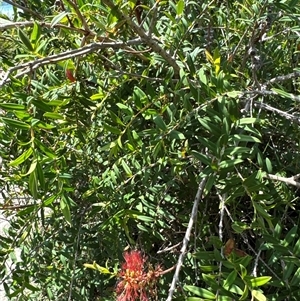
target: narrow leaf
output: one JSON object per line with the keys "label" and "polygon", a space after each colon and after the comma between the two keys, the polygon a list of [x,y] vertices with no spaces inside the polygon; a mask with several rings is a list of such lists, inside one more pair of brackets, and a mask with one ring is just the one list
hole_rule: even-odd
{"label": "narrow leaf", "polygon": [[9,126],[13,128],[21,129],[26,130],[30,128],[30,127],[27,123],[13,119],[4,117],[2,117],[3,122]]}
{"label": "narrow leaf", "polygon": [[256,287],[261,286],[269,282],[272,278],[273,277],[267,276],[260,276],[262,277],[258,277],[251,279],[250,278],[250,282],[252,286],[252,287]]}
{"label": "narrow leaf", "polygon": [[207,299],[211,299],[211,300],[215,299],[215,295],[213,293],[206,289],[197,287],[195,286],[190,285],[186,285],[185,284],[184,289],[191,292],[196,295]]}
{"label": "narrow leaf", "polygon": [[167,129],[167,127],[165,123],[161,117],[161,116],[158,115],[153,118],[153,119],[158,128],[164,131],[168,130]]}
{"label": "narrow leaf", "polygon": [[34,50],[32,45],[27,35],[20,29],[18,29],[18,34],[20,39],[23,43],[28,49],[29,51],[33,51]]}
{"label": "narrow leaf", "polygon": [[255,290],[251,290],[253,291],[251,292],[253,297],[258,301],[267,301],[267,299],[265,295],[259,291]]}
{"label": "narrow leaf", "polygon": [[24,152],[24,153],[14,160],[7,165],[12,166],[17,166],[24,162],[25,161],[32,155],[33,151],[32,147],[31,149],[30,147],[29,149]]}

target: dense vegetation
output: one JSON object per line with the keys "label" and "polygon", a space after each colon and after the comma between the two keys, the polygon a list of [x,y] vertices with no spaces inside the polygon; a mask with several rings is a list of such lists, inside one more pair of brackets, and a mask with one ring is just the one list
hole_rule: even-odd
{"label": "dense vegetation", "polygon": [[[10,300],[117,300],[117,284],[124,275],[120,272],[124,250],[141,250],[151,266],[160,276],[148,297],[152,300],[259,300],[300,300],[300,262],[299,196],[300,130],[299,97],[300,5],[296,0],[199,1],[79,0],[31,0],[20,2],[11,0],[15,8],[13,20],[0,22],[0,67],[4,71],[0,84],[0,130],[1,182],[4,201],[1,207],[10,218],[11,225],[6,234],[0,237],[0,277]],[[11,260],[14,264],[11,272],[7,265]]]}

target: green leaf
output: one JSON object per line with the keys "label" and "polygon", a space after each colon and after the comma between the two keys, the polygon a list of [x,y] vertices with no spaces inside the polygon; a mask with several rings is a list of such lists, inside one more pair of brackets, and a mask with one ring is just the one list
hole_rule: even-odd
{"label": "green leaf", "polygon": [[185,139],[185,138],[184,134],[176,130],[172,130],[169,135],[170,135],[170,138],[173,139],[181,140]]}
{"label": "green leaf", "polygon": [[223,289],[224,287],[227,291],[229,289],[232,284],[233,284],[237,277],[237,273],[234,269],[227,277],[223,285]]}
{"label": "green leaf", "polygon": [[243,154],[248,153],[250,152],[250,148],[246,147],[235,146],[233,147],[227,147],[224,152],[224,156],[228,155],[230,156],[239,155]]}
{"label": "green leaf", "polygon": [[259,291],[255,290],[252,290],[251,292],[253,297],[258,301],[267,301],[267,299],[265,295]]}
{"label": "green leaf", "polygon": [[84,263],[84,265],[83,263],[84,267],[96,270],[103,274],[111,274],[111,273],[107,268],[100,266],[95,262],[92,263],[94,264],[90,264]]}
{"label": "green leaf", "polygon": [[71,214],[69,204],[65,196],[63,195],[60,200],[60,207],[65,218],[69,225],[70,224],[71,226]]}
{"label": "green leaf", "polygon": [[292,286],[297,286],[298,288],[300,281],[300,267],[299,267],[294,274],[292,280],[288,283]]}
{"label": "green leaf", "polygon": [[45,181],[44,172],[42,168],[40,163],[38,161],[37,163],[37,167],[36,165],[38,180],[40,184],[41,188],[41,189],[45,189]]}
{"label": "green leaf", "polygon": [[29,290],[30,290],[34,292],[36,292],[40,291],[40,288],[34,286],[25,281],[24,284],[25,287]]}
{"label": "green leaf", "polygon": [[261,122],[261,120],[257,118],[248,117],[246,118],[242,118],[237,121],[238,126],[239,125],[248,124],[252,124]]}
{"label": "green leaf", "polygon": [[241,300],[246,300],[248,296],[249,290],[248,286],[246,285],[245,284],[243,293],[239,299],[239,300],[243,301]]}
{"label": "green leaf", "polygon": [[185,2],[184,0],[183,0],[179,0],[177,3],[176,8],[176,12],[177,16],[183,15],[182,14],[184,10]]}
{"label": "green leaf", "polygon": [[65,120],[65,117],[62,115],[58,113],[47,112],[42,115],[45,117],[46,117],[57,120]]}
{"label": "green leaf", "polygon": [[194,257],[201,260],[213,260],[215,259],[215,255],[213,251],[199,251],[195,253],[194,252],[193,257]]}
{"label": "green leaf", "polygon": [[58,195],[53,195],[51,196],[44,201],[43,204],[45,207],[50,206],[56,199],[57,201]]}
{"label": "green leaf", "polygon": [[246,267],[241,264],[239,264],[239,265],[241,272],[241,278],[244,279],[247,275],[247,269],[245,268]]}
{"label": "green leaf", "polygon": [[66,12],[68,11],[63,11],[57,15],[52,19],[51,23],[51,27],[53,27],[57,24],[70,13]]}
{"label": "green leaf", "polygon": [[272,167],[272,163],[270,159],[268,158],[265,159],[265,160],[268,173],[272,173],[273,169]]}
{"label": "green leaf", "polygon": [[152,223],[154,220],[155,219],[149,216],[142,215],[136,214],[136,219],[149,223]]}
{"label": "green leaf", "polygon": [[285,98],[288,98],[289,99],[293,97],[293,95],[287,92],[276,88],[272,88],[271,90],[275,92],[281,96]]}
{"label": "green leaf", "polygon": [[116,105],[123,111],[126,112],[129,116],[133,116],[133,110],[129,107],[128,106],[121,103],[117,103]]}
{"label": "green leaf", "polygon": [[104,123],[103,124],[104,129],[105,129],[109,132],[113,133],[114,134],[120,135],[122,133],[121,130],[118,129],[118,128],[108,125],[110,124]]}
{"label": "green leaf", "polygon": [[137,107],[137,108],[141,109],[142,108],[144,103],[147,103],[148,99],[147,95],[145,94],[143,90],[142,90],[137,86],[135,86],[134,89],[133,94],[133,98],[134,102]]}
{"label": "green leaf", "polygon": [[121,160],[121,163],[123,168],[126,173],[127,176],[130,177],[132,176],[132,172],[130,168],[127,163],[123,160]]}
{"label": "green leaf", "polygon": [[18,34],[20,39],[27,48],[29,51],[33,51],[34,49],[27,35],[19,28],[18,30]]}
{"label": "green leaf", "polygon": [[27,130],[31,127],[27,123],[13,119],[4,117],[2,117],[3,122],[9,126],[13,128],[25,130]]}
{"label": "green leaf", "polygon": [[37,147],[45,154],[48,158],[53,159],[57,158],[57,155],[49,148],[40,141],[39,140],[35,138],[34,142]]}
{"label": "green leaf", "polygon": [[214,174],[210,174],[207,179],[205,186],[204,195],[208,195],[213,186],[214,184],[215,186],[216,182],[217,176]]}
{"label": "green leaf", "polygon": [[285,236],[283,241],[283,245],[287,246],[295,239],[297,235],[298,227],[296,224],[295,226],[293,226]]}
{"label": "green leaf", "polygon": [[157,127],[163,131],[166,131],[167,129],[167,127],[165,123],[161,117],[162,116],[156,115],[153,119],[153,120],[157,126]]}
{"label": "green leaf", "polygon": [[41,35],[41,26],[37,23],[35,21],[34,25],[31,35],[30,40],[33,45],[35,45],[40,37]]}
{"label": "green leaf", "polygon": [[264,218],[266,219],[270,219],[272,218],[262,206],[255,201],[251,202],[253,203],[254,207],[259,214]]}
{"label": "green leaf", "polygon": [[28,184],[30,192],[31,192],[31,194],[35,200],[38,199],[38,180],[36,170],[33,171],[35,172],[30,173],[29,180]]}
{"label": "green leaf", "polygon": [[267,276],[262,276],[260,277],[256,277],[249,279],[250,282],[252,286],[252,288],[264,285],[269,282],[272,278],[273,277]]}
{"label": "green leaf", "polygon": [[241,233],[246,230],[248,229],[252,229],[244,223],[236,221],[232,224],[232,226],[233,230],[237,233]]}
{"label": "green leaf", "polygon": [[214,300],[215,299],[215,295],[213,293],[206,289],[197,287],[195,286],[189,285],[185,285],[184,288],[185,290],[189,291],[194,294],[201,297],[208,299]]}
{"label": "green leaf", "polygon": [[284,281],[288,280],[294,271],[295,269],[295,264],[292,262],[287,262],[284,267],[283,272],[283,276],[282,278]]}
{"label": "green leaf", "polygon": [[32,155],[33,151],[33,150],[34,149],[31,148],[27,149],[24,153],[14,160],[7,165],[11,166],[17,166],[24,162]]}
{"label": "green leaf", "polygon": [[207,165],[210,165],[211,163],[211,159],[206,155],[200,153],[194,150],[192,150],[191,153],[195,158],[199,160],[203,163]]}
{"label": "green leaf", "polygon": [[233,159],[231,160],[225,160],[220,162],[219,167],[221,169],[225,168],[229,168],[241,163],[245,161],[241,159]]}
{"label": "green leaf", "polygon": [[7,110],[24,110],[27,108],[23,105],[12,103],[0,103],[0,108]]}
{"label": "green leaf", "polygon": [[293,250],[293,254],[298,257],[300,257],[300,240],[299,238],[294,246]]}
{"label": "green leaf", "polygon": [[255,142],[259,143],[261,142],[258,138],[251,136],[240,134],[235,134],[233,138],[234,141],[241,142],[241,141],[246,142]]}
{"label": "green leaf", "polygon": [[31,164],[29,169],[26,174],[25,174],[21,176],[26,176],[30,174],[34,171],[35,171],[37,165],[37,161],[38,162],[36,158],[34,158]]}

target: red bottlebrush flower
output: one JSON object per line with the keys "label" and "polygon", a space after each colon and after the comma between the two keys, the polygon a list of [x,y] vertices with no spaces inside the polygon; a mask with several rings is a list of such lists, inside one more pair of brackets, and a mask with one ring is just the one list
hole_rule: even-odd
{"label": "red bottlebrush flower", "polygon": [[155,285],[157,279],[160,275],[162,269],[159,267],[154,270],[149,268],[149,272],[145,271],[145,266],[146,258],[139,250],[134,250],[123,254],[125,261],[122,265],[121,271],[119,272],[119,276],[121,279],[116,288],[116,292],[118,296],[116,301],[149,301],[147,293],[153,291],[152,289]]}
{"label": "red bottlebrush flower", "polygon": [[72,71],[70,69],[66,69],[66,72],[65,72],[67,79],[71,82],[75,82],[76,80],[74,76],[73,75]]}
{"label": "red bottlebrush flower", "polygon": [[140,251],[134,250],[130,252],[126,252],[123,254],[125,261],[122,266],[123,271],[128,269],[132,271],[143,272],[144,266],[146,259],[141,253]]}

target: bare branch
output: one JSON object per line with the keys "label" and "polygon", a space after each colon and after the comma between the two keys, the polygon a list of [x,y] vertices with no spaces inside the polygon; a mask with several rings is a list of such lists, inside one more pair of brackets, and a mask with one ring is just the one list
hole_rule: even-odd
{"label": "bare branch", "polygon": [[136,45],[141,43],[140,38],[128,41],[126,43],[122,42],[111,42],[95,43],[89,44],[81,48],[73,50],[68,51],[32,61],[22,64],[9,68],[3,77],[2,81],[0,83],[0,88],[6,83],[10,82],[9,77],[14,71],[21,70],[14,78],[18,78],[33,71],[34,70],[48,64],[53,64],[61,61],[86,55],[94,52],[100,49],[111,48],[116,49],[125,48],[131,45]]}
{"label": "bare branch", "polygon": [[167,252],[171,251],[176,248],[182,243],[180,242],[170,247],[166,247],[165,249],[157,251],[157,254],[164,253],[162,252]]}
{"label": "bare branch", "polygon": [[[275,91],[262,89],[263,90],[256,90],[246,91],[243,93],[244,95],[249,94],[253,94],[265,96],[280,96],[282,95]],[[290,98],[295,101],[300,102],[300,96],[290,93],[286,92],[286,97]]]}
{"label": "bare branch", "polygon": [[296,188],[300,188],[300,182],[295,181],[295,178],[298,178],[298,175],[294,176],[288,178],[280,176],[269,174],[268,173],[265,177],[269,179],[283,182],[289,185],[292,185],[298,187]]}
{"label": "bare branch", "polygon": [[183,264],[183,260],[186,252],[187,247],[190,237],[192,228],[195,220],[197,216],[199,202],[203,192],[205,185],[206,181],[205,177],[200,183],[198,189],[194,202],[188,226],[183,241],[183,245],[181,249],[181,253],[178,259],[175,272],[173,278],[169,291],[168,297],[166,301],[171,301],[173,297],[174,292],[176,288],[176,285],[178,281],[180,270]]}
{"label": "bare branch", "polygon": [[254,105],[255,107],[259,107],[272,112],[276,113],[281,116],[297,124],[300,124],[300,117],[295,116],[291,114],[290,114],[278,109],[266,104],[258,102],[255,102]]}
{"label": "bare branch", "polygon": [[275,83],[286,81],[291,79],[300,77],[300,72],[298,71],[294,71],[296,72],[293,72],[289,74],[281,76],[278,76],[268,81],[264,84],[265,86]]}

